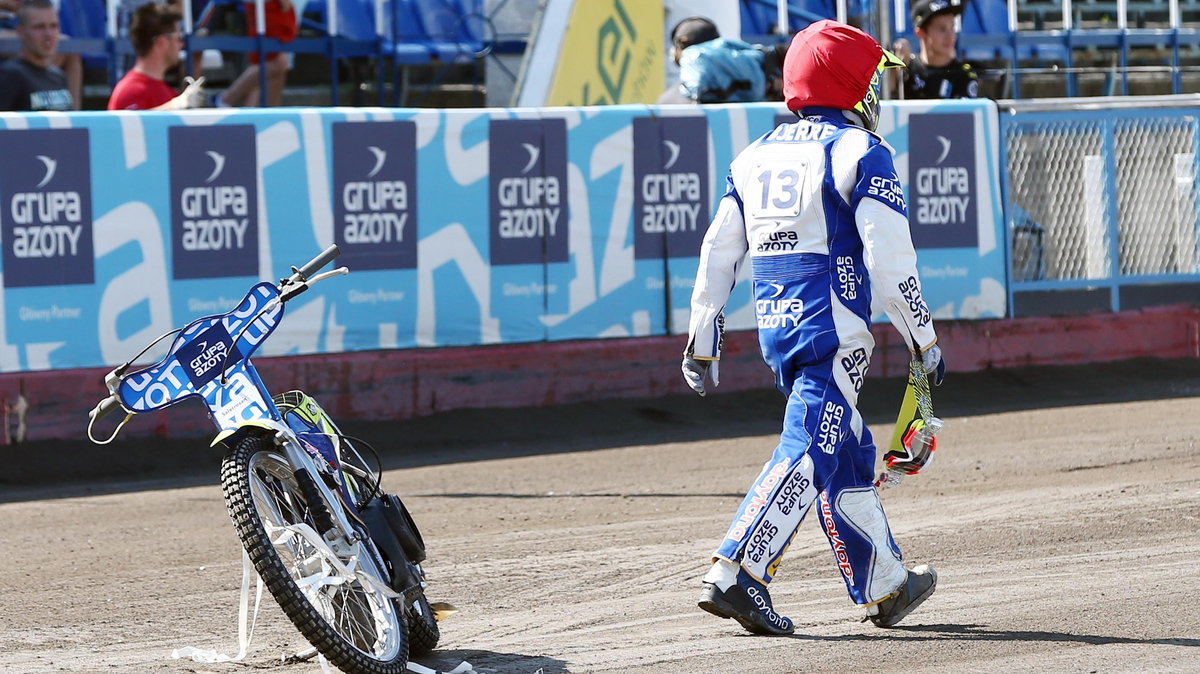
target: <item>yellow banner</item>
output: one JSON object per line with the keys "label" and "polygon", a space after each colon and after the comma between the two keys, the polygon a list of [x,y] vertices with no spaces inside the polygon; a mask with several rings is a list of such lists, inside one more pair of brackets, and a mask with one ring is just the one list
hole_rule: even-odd
{"label": "yellow banner", "polygon": [[605,105],[623,103],[654,103],[664,89],[663,8],[662,3],[643,0],[575,0],[545,105],[554,106]]}

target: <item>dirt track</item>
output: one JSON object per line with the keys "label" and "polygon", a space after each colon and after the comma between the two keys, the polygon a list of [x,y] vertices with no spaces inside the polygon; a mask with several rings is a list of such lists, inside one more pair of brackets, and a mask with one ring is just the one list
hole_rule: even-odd
{"label": "dirt track", "polygon": [[[883,494],[895,536],[912,563],[929,562],[939,570],[939,591],[896,630],[880,630],[858,621],[819,529],[806,521],[772,588],[777,608],[798,622],[794,638],[756,638],[694,606],[706,560],[749,482],[773,447],[783,397],[771,392],[629,401],[532,410],[462,411],[400,424],[365,424],[348,430],[388,447],[386,485],[403,494],[429,542],[430,597],[462,609],[443,623],[442,648],[422,664],[447,669],[466,659],[480,672],[764,672],[877,670],[915,672],[1085,672],[1200,671],[1200,538],[1200,359],[953,375],[935,395],[947,426],[929,472]],[[244,664],[204,665],[170,658],[171,649],[189,645],[236,653],[236,608],[241,571],[239,549],[220,497],[215,455],[193,440],[170,443],[133,442],[102,447],[55,443],[0,448],[9,475],[0,482],[0,513],[7,569],[0,581],[0,672],[241,672]],[[280,610],[268,603],[247,660],[251,667],[301,673],[321,671],[315,663],[279,665],[279,655],[304,646]],[[870,380],[861,407],[877,438],[888,438],[899,395],[898,382]]]}

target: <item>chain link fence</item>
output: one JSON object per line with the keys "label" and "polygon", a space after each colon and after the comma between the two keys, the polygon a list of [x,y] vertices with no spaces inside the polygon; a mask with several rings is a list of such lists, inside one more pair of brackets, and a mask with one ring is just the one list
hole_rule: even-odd
{"label": "chain link fence", "polygon": [[1017,102],[1002,102],[1005,184],[1012,282],[1016,283],[1042,281],[1151,281],[1161,278],[1200,274],[1200,249],[1197,236],[1200,225],[1200,197],[1196,179],[1199,108],[1161,105],[1170,101],[1102,102],[1072,99],[1024,104]]}

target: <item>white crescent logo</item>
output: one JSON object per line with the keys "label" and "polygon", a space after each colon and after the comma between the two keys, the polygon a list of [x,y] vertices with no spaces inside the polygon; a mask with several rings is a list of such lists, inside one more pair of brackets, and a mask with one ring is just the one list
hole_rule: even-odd
{"label": "white crescent logo", "polygon": [[522,169],[521,173],[526,173],[537,163],[540,153],[540,148],[530,143],[522,143],[522,145],[529,154],[530,158],[526,166]]}
{"label": "white crescent logo", "polygon": [[386,152],[375,146],[370,146],[367,148],[375,157],[376,162],[374,168],[367,174],[367,178],[374,177],[382,168],[386,160]]}
{"label": "white crescent logo", "polygon": [[57,164],[56,160],[44,155],[37,155],[37,159],[43,162],[46,168],[46,172],[44,178],[36,185],[37,189],[47,184],[53,177],[55,173]]}
{"label": "white crescent logo", "polygon": [[941,164],[947,156],[951,146],[951,141],[945,137],[940,135],[935,137],[942,144],[942,151],[935,163]]}
{"label": "white crescent logo", "polygon": [[207,184],[211,182],[222,172],[225,161],[225,157],[219,153],[210,150],[205,152],[209,157],[213,159],[214,165],[214,170],[205,181]]}
{"label": "white crescent logo", "polygon": [[664,165],[663,170],[668,170],[675,164],[678,159],[680,151],[680,147],[678,144],[668,140],[664,140],[663,142],[667,149],[670,155],[668,160]]}
{"label": "white crescent logo", "polygon": [[783,293],[784,287],[780,284],[768,283],[769,286],[774,289],[774,291],[771,296],[772,299],[779,297]]}

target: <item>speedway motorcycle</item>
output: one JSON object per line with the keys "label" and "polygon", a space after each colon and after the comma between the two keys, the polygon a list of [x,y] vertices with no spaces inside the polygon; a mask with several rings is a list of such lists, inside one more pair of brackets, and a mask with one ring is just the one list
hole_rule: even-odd
{"label": "speedway motorcycle", "polygon": [[[398,674],[404,671],[409,657],[434,650],[441,633],[425,593],[425,546],[417,527],[399,497],[382,491],[379,455],[366,442],[345,435],[312,397],[295,390],[272,396],[250,362],[250,356],[275,330],[289,301],[320,281],[349,272],[345,267],[317,273],[340,253],[335,244],[281,281],[257,283],[231,312],[197,319],[154,340],[134,358],[106,374],[104,381],[110,393],[89,412],[88,438],[99,445],[111,442],[133,415],[156,411],[192,397],[201,397],[218,432],[213,444],[224,448],[220,479],[231,520],[254,568],[281,608],[312,646],[331,663],[350,674]],[[152,366],[133,366],[134,361],[170,335],[176,335],[165,357]],[[117,410],[126,414],[106,440],[93,436],[94,423]],[[362,451],[374,456],[374,467],[364,459]]]}

